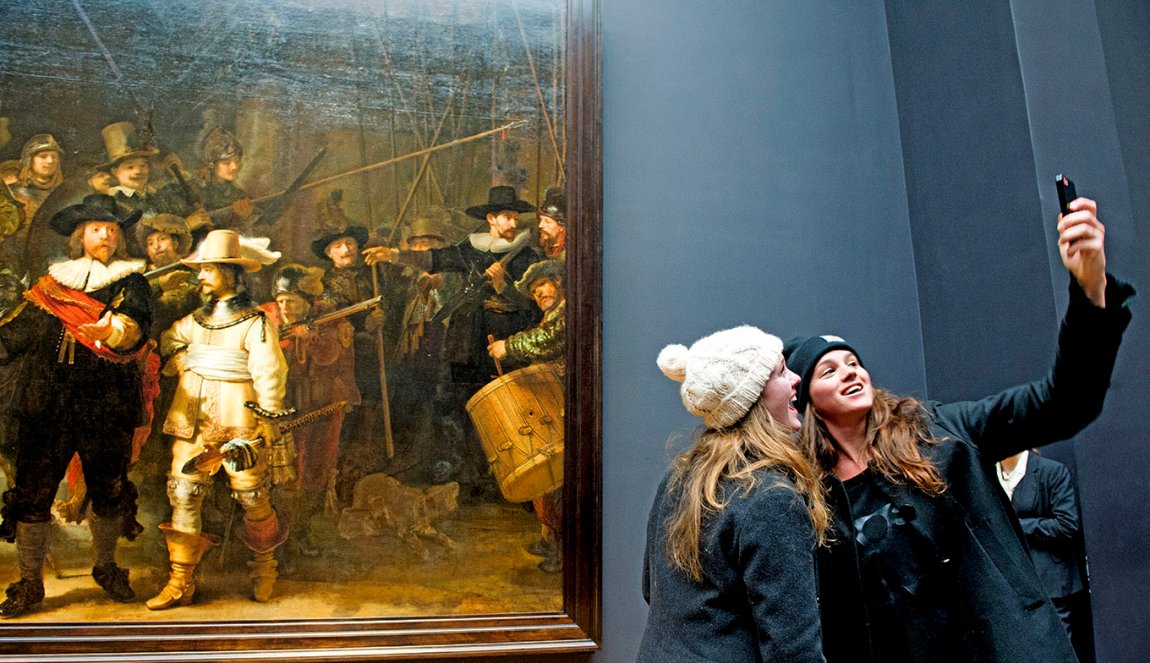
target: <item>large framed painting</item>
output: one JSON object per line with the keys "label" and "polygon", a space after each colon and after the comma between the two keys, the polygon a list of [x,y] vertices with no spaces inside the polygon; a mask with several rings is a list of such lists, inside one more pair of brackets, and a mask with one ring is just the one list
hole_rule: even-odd
{"label": "large framed painting", "polygon": [[597,0],[24,0],[0,5],[0,346],[0,584],[0,658],[7,660],[368,660],[591,652],[600,633],[600,370],[601,250],[600,62]]}

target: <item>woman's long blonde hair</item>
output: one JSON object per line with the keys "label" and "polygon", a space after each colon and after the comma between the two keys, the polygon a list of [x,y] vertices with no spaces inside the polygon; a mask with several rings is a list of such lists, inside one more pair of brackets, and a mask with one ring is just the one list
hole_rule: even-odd
{"label": "woman's long blonde hair", "polygon": [[[932,434],[921,401],[911,397],[898,397],[882,389],[875,389],[873,404],[867,418],[866,434],[868,467],[877,471],[890,481],[899,484],[911,484],[931,495],[938,495],[945,491],[946,485],[934,464],[922,454],[921,446],[937,444],[938,440]],[[800,434],[804,446],[823,471],[830,472],[836,464],[839,452],[825,424],[812,405],[808,404]]]}
{"label": "woman's long blonde hair", "polygon": [[770,414],[761,398],[740,422],[723,430],[702,429],[692,447],[674,459],[667,489],[670,494],[680,493],[677,505],[668,518],[667,554],[672,563],[697,581],[701,580],[703,571],[700,559],[700,546],[704,519],[724,509],[736,492],[720,494],[719,485],[723,479],[732,479],[739,483],[744,496],[756,485],[755,471],[766,468],[776,468],[789,477],[798,493],[804,497],[818,543],[824,543],[830,520],[820,473],[796,444],[792,432],[779,425]]}

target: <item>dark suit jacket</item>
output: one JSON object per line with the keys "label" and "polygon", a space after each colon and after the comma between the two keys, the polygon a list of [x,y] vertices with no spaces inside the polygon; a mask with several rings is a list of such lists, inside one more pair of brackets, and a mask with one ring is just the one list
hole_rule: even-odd
{"label": "dark suit jacket", "polygon": [[1079,511],[1072,479],[1067,468],[1062,463],[1031,453],[1028,458],[1026,472],[1015,489],[1012,500],[1028,544],[1035,567],[1043,586],[1050,597],[1066,597],[1083,589],[1084,585],[1077,550],[1080,527]]}

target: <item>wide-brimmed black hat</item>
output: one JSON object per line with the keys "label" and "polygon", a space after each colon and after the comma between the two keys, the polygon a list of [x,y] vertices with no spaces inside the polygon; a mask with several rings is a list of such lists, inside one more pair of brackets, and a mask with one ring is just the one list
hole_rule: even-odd
{"label": "wide-brimmed black hat", "polygon": [[509,185],[492,186],[489,191],[488,203],[484,205],[473,206],[466,209],[466,213],[473,218],[486,219],[488,214],[497,214],[503,211],[512,211],[523,213],[535,211],[535,207],[526,201],[519,199],[515,189]]}
{"label": "wide-brimmed black hat", "polygon": [[113,197],[103,194],[91,194],[83,198],[81,203],[63,208],[50,218],[48,224],[56,232],[65,236],[70,236],[81,223],[92,221],[111,222],[119,224],[122,229],[127,229],[136,223],[140,218],[142,214],[141,210],[130,212],[120,206]]}
{"label": "wide-brimmed black hat", "polygon": [[537,212],[540,214],[553,218],[561,224],[566,226],[566,200],[564,188],[559,187],[550,187],[545,190],[544,199]]}
{"label": "wide-brimmed black hat", "polygon": [[317,200],[317,215],[319,222],[318,237],[312,242],[311,247],[314,254],[321,259],[331,261],[326,252],[328,245],[340,238],[348,237],[353,238],[357,243],[360,250],[364,249],[369,237],[369,233],[367,229],[352,222],[342,208],[343,189],[334,189]]}
{"label": "wide-brimmed black hat", "polygon": [[343,228],[327,230],[317,239],[312,242],[311,247],[314,254],[318,257],[325,260],[331,260],[327,255],[326,250],[329,245],[336,240],[345,237],[350,237],[356,240],[358,247],[362,250],[365,246],[368,240],[369,235],[368,230],[360,226],[348,226]]}

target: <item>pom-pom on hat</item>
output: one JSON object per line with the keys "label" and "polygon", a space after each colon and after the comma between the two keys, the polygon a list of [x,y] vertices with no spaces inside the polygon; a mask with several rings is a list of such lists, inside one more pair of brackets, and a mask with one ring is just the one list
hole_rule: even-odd
{"label": "pom-pom on hat", "polygon": [[791,338],[785,345],[783,351],[789,369],[801,377],[801,381],[796,393],[796,407],[800,412],[804,412],[809,401],[809,384],[813,376],[815,367],[822,356],[833,350],[843,349],[854,353],[860,366],[864,365],[856,350],[842,338],[833,335],[807,337],[799,336]]}
{"label": "pom-pom on hat", "polygon": [[657,364],[666,376],[681,383],[680,394],[685,407],[691,414],[702,417],[706,426],[716,430],[726,428],[741,420],[757,402],[768,379],[781,360],[783,344],[780,339],[754,327],[745,325],[713,333],[697,341],[689,348],[678,344],[666,346],[659,354]]}

